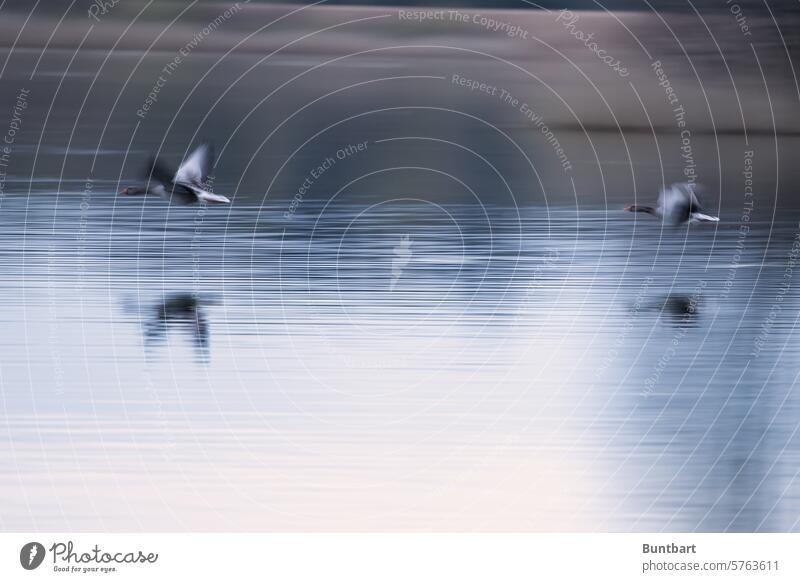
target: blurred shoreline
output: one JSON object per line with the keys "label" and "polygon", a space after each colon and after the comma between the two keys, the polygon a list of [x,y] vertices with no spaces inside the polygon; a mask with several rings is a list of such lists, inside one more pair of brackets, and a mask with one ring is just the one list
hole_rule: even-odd
{"label": "blurred shoreline", "polygon": [[[338,58],[331,66],[346,66],[373,61],[379,66],[383,57],[402,55],[410,69],[419,58],[486,63],[483,81],[494,84],[518,83],[527,76],[529,85],[545,84],[553,94],[567,96],[574,108],[574,116],[554,108],[545,112],[551,127],[592,131],[675,132],[675,127],[666,107],[649,107],[645,115],[626,82],[633,84],[645,104],[663,102],[663,91],[651,69],[653,61],[661,62],[685,107],[694,111],[693,132],[724,134],[744,133],[800,135],[800,118],[794,114],[800,94],[795,74],[786,56],[795,52],[769,18],[752,14],[747,21],[753,34],[745,36],[733,16],[725,10],[703,15],[702,23],[695,16],[672,14],[574,12],[579,32],[593,37],[601,50],[618,58],[630,72],[630,77],[622,80],[590,51],[558,19],[558,12],[533,10],[457,10],[459,14],[471,16],[465,22],[450,20],[415,21],[399,18],[402,8],[239,4],[240,8],[192,48],[192,54],[223,55],[228,59],[267,58],[265,65],[293,56],[306,56],[319,63]],[[9,13],[0,22],[0,43],[8,50],[13,42],[16,59],[28,51],[36,58],[46,38],[48,53],[79,50],[84,57],[94,51],[105,57],[114,46],[113,60],[129,51],[146,52],[149,58],[175,54],[234,4],[202,4],[182,14],[177,22],[166,25],[182,12],[172,5],[148,12],[148,19],[135,21],[137,8],[126,3],[115,5],[99,24],[78,9],[62,20],[44,17],[26,21],[26,15]],[[473,15],[518,27],[530,35],[527,39],[510,37],[472,20]],[[576,82],[597,95],[588,106],[570,96]],[[781,15],[783,29],[800,29],[796,15]]]}

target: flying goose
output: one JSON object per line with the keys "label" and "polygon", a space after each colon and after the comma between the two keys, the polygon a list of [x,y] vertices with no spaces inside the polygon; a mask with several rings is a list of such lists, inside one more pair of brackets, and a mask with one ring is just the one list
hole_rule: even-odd
{"label": "flying goose", "polygon": [[630,212],[641,212],[654,215],[675,226],[686,223],[707,222],[717,222],[720,218],[702,213],[702,207],[696,195],[697,185],[688,183],[675,183],[669,187],[661,190],[658,200],[658,207],[631,205],[623,210]]}
{"label": "flying goose", "polygon": [[231,202],[228,198],[210,191],[206,181],[213,165],[214,155],[213,145],[205,143],[199,146],[181,165],[173,177],[165,165],[154,155],[150,161],[146,187],[126,187],[118,194],[127,196],[150,194],[156,194],[169,201],[182,205],[186,205],[201,202],[212,204],[226,204]]}

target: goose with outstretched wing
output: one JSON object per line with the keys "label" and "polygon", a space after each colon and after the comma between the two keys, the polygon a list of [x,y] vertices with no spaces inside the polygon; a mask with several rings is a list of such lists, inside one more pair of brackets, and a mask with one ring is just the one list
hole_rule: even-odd
{"label": "goose with outstretched wing", "polygon": [[697,196],[697,185],[688,183],[676,183],[661,190],[658,200],[658,207],[631,205],[624,209],[629,212],[639,212],[651,214],[660,218],[664,221],[675,226],[686,223],[711,222],[718,222],[720,218],[702,213],[702,206]]}
{"label": "goose with outstretched wing", "polygon": [[197,203],[218,204],[226,204],[231,202],[227,197],[211,192],[207,184],[207,180],[214,162],[214,150],[212,144],[204,143],[199,146],[180,166],[174,176],[161,160],[154,155],[151,160],[146,177],[147,183],[145,187],[126,187],[119,194],[129,196],[133,195],[156,194],[173,203],[184,205]]}

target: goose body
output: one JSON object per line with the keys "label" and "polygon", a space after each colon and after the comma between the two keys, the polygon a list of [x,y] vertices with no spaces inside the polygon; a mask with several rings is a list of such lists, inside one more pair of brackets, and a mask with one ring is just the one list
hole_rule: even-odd
{"label": "goose body", "polygon": [[122,190],[119,195],[128,195],[155,194],[175,204],[186,205],[198,203],[217,204],[226,204],[231,202],[227,197],[211,192],[206,182],[212,167],[214,155],[213,148],[210,144],[202,144],[183,162],[173,176],[161,160],[154,156],[150,161],[147,177],[147,183],[145,187],[129,187]]}
{"label": "goose body", "polygon": [[719,218],[702,212],[702,207],[696,193],[697,185],[688,183],[676,183],[661,190],[658,200],[658,207],[634,205],[626,207],[624,211],[633,212],[641,212],[651,214],[660,218],[664,221],[675,226],[687,223],[689,224],[703,222],[718,222]]}

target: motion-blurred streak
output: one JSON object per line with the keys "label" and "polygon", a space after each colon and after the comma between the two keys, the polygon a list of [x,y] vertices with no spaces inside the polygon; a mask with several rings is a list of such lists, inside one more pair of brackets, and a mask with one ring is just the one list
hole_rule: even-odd
{"label": "motion-blurred streak", "polygon": [[209,324],[204,311],[204,303],[194,295],[189,293],[177,293],[167,297],[144,315],[143,330],[146,349],[165,342],[171,329],[184,332],[191,339],[196,354],[199,360],[206,362],[210,359],[209,346]]}

